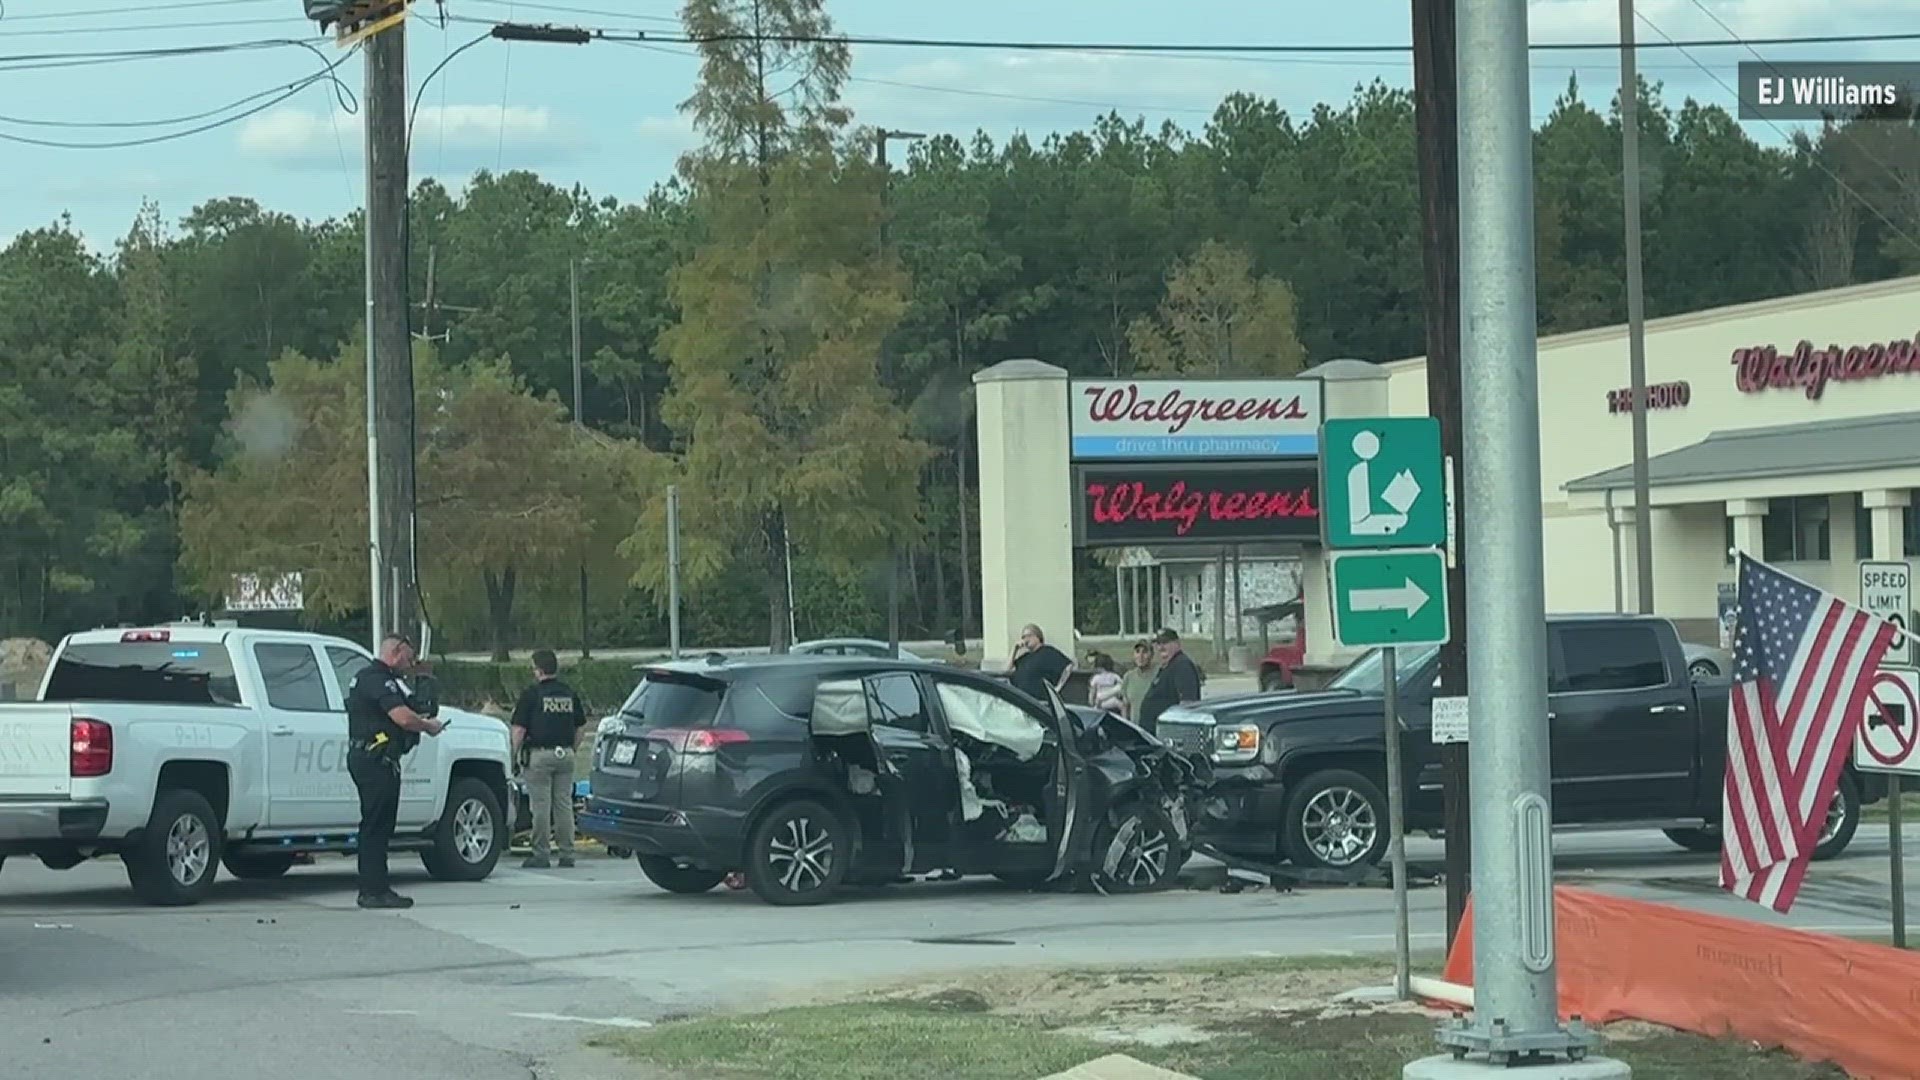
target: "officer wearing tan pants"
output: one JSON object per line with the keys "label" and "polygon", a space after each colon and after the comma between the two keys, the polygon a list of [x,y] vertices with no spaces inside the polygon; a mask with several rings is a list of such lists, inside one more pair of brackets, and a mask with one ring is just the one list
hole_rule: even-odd
{"label": "officer wearing tan pants", "polygon": [[575,749],[588,716],[580,696],[558,677],[558,660],[552,650],[540,649],[531,656],[536,680],[519,698],[510,724],[516,761],[524,757],[522,776],[528,791],[532,820],[532,855],[521,865],[529,869],[549,869],[551,846],[559,848],[559,865],[564,869],[575,866],[573,802]]}

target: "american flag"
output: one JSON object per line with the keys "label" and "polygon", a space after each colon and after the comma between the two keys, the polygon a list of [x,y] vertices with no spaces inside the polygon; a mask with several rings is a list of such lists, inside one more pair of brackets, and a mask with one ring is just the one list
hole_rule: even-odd
{"label": "american flag", "polygon": [[1732,689],[1723,804],[1722,888],[1783,913],[1790,909],[1802,883],[1861,722],[1874,675],[1898,632],[1894,625],[1743,554],[1739,558]]}

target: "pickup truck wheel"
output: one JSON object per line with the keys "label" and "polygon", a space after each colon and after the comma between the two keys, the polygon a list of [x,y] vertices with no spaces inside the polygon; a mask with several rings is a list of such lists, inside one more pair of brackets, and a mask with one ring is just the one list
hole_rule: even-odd
{"label": "pickup truck wheel", "polygon": [[160,792],[140,841],[122,856],[131,886],[141,899],[155,906],[181,906],[194,904],[204,897],[215,881],[224,845],[221,827],[208,800],[192,790],[168,790]]}
{"label": "pickup truck wheel", "polygon": [[668,892],[683,895],[704,894],[720,884],[727,874],[726,870],[712,870],[694,866],[681,866],[667,856],[643,856],[637,858],[642,873],[656,885]]}
{"label": "pickup truck wheel", "polygon": [[1832,859],[1843,853],[1850,843],[1858,826],[1863,803],[1857,778],[1843,771],[1834,800],[1830,805],[1812,859],[1822,861]]}
{"label": "pickup truck wheel", "polygon": [[1161,890],[1173,883],[1184,860],[1183,845],[1171,820],[1157,807],[1136,803],[1123,810],[1117,823],[1103,824],[1096,838],[1093,851],[1097,864],[1094,871],[1094,882],[1106,893],[1137,893]]}
{"label": "pickup truck wheel", "polygon": [[747,847],[746,881],[765,902],[778,906],[800,906],[824,903],[831,899],[846,879],[852,850],[852,831],[838,814],[813,801],[795,801],[778,807],[764,817],[754,829]]}
{"label": "pickup truck wheel", "polygon": [[1283,850],[1296,866],[1340,870],[1377,864],[1389,846],[1388,803],[1378,785],[1360,773],[1335,768],[1310,775],[1301,782],[1287,802],[1281,837]]}
{"label": "pickup truck wheel", "polygon": [[449,788],[445,809],[432,834],[433,846],[422,853],[422,861],[431,876],[438,880],[471,882],[486,879],[495,867],[508,840],[507,825],[499,799],[492,788],[475,776],[456,777]]}
{"label": "pickup truck wheel", "polygon": [[1271,668],[1262,669],[1259,679],[1259,687],[1262,692],[1272,692],[1287,689],[1288,681],[1284,673],[1278,668]]}
{"label": "pickup truck wheel", "polygon": [[286,874],[295,863],[296,855],[290,854],[246,855],[230,854],[223,861],[223,866],[236,878],[247,880],[265,880],[277,878]]}

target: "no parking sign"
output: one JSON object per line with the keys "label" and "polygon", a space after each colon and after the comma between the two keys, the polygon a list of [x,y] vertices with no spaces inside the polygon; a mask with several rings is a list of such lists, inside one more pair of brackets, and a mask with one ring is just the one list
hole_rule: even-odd
{"label": "no parking sign", "polygon": [[1920,775],[1920,669],[1904,667],[1883,667],[1875,676],[1854,751],[1854,765],[1862,771],[1907,775]]}

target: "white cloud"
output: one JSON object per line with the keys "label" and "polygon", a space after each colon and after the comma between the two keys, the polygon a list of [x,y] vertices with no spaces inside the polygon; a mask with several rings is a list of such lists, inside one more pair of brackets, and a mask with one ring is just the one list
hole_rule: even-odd
{"label": "white cloud", "polygon": [[[591,144],[584,130],[543,107],[480,105],[423,106],[415,117],[412,146],[416,169],[440,165],[443,156],[449,166],[530,167],[553,162]],[[328,112],[288,108],[271,110],[248,119],[239,129],[237,141],[241,153],[291,169],[331,168],[361,160],[363,143],[361,117]]]}

